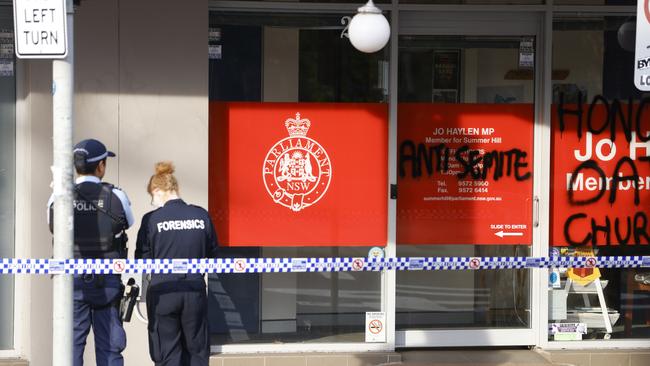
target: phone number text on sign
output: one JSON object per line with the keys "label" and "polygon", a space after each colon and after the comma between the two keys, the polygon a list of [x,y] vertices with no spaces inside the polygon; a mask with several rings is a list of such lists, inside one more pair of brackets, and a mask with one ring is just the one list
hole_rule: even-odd
{"label": "phone number text on sign", "polygon": [[[528,104],[497,105],[485,104],[416,104],[404,103],[399,106],[398,147],[399,194],[398,199],[398,242],[406,244],[530,244],[530,228],[532,205],[533,107]],[[518,233],[508,233],[494,226],[507,224],[518,228]]]}

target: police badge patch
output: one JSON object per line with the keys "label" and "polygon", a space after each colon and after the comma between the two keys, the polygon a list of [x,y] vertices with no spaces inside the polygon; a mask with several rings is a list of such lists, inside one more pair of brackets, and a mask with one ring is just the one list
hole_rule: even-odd
{"label": "police badge patch", "polygon": [[306,136],[311,124],[308,119],[301,119],[300,113],[296,113],[296,119],[290,118],[285,121],[285,126],[290,136],[276,143],[268,152],[263,165],[263,178],[266,189],[274,202],[297,212],[318,202],[328,190],[332,175],[332,169],[329,157],[323,147],[316,141]]}

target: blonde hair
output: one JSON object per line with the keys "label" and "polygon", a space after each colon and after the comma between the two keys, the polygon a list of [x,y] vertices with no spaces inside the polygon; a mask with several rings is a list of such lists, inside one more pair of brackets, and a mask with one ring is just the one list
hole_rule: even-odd
{"label": "blonde hair", "polygon": [[164,191],[174,191],[178,193],[179,189],[177,180],[173,174],[175,170],[173,163],[169,161],[162,161],[155,164],[155,174],[151,176],[147,188],[148,193],[151,195],[154,189],[158,189]]}

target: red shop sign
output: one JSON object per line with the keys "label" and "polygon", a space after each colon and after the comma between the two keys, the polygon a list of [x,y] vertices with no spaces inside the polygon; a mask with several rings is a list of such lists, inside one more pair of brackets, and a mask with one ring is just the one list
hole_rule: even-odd
{"label": "red shop sign", "polygon": [[387,167],[388,113],[386,104],[248,103],[223,103],[211,102],[210,106],[209,187],[209,208],[222,244],[228,246],[360,246],[385,245],[387,240]]}
{"label": "red shop sign", "polygon": [[528,104],[496,105],[470,104],[419,104],[401,103],[398,109],[398,163],[397,238],[399,244],[450,244],[531,245],[533,132],[533,106]]}
{"label": "red shop sign", "polygon": [[553,134],[552,138],[551,243],[555,246],[647,245],[650,241],[648,226],[648,216],[650,212],[650,141],[644,141],[650,132],[650,99],[643,105],[622,103],[617,100],[608,101],[598,95],[591,104],[574,104],[554,105],[552,109]]}

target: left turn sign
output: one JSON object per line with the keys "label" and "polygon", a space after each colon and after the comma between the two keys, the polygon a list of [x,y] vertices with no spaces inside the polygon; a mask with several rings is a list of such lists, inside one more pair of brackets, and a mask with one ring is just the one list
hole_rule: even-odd
{"label": "left turn sign", "polygon": [[65,58],[67,54],[66,0],[14,0],[14,15],[16,54],[18,58]]}

